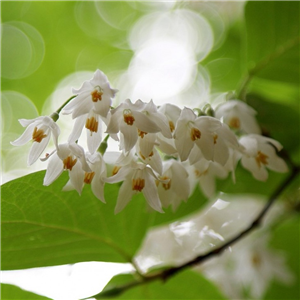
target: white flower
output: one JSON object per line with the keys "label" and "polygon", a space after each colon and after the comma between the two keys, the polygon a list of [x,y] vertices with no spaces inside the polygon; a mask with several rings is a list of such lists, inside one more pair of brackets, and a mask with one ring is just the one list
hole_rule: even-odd
{"label": "white flower", "polygon": [[188,173],[183,165],[179,162],[175,160],[169,160],[164,162],[163,167],[163,174],[159,177],[163,180],[170,180],[167,182],[158,182],[158,190],[159,196],[164,207],[172,206],[173,211],[175,211],[183,199],[184,202],[188,199],[190,192],[190,186],[188,178]]}
{"label": "white flower", "polygon": [[137,163],[133,161],[128,165],[121,167],[115,175],[104,180],[109,183],[114,183],[124,181],[122,184],[118,195],[117,204],[115,208],[115,213],[117,213],[124,209],[124,208],[129,202],[134,194],[138,192],[142,192],[149,205],[155,210],[163,213],[160,200],[158,194],[156,184],[156,180],[158,180],[151,168],[142,163]]}
{"label": "white flower", "polygon": [[206,116],[196,117],[195,113],[190,109],[185,107],[182,111],[177,123],[175,131],[175,144],[180,157],[181,161],[185,161],[188,157],[195,144],[200,149],[204,157],[208,160],[213,160],[214,156],[214,150],[213,152],[216,136],[215,132],[222,126],[220,121],[214,118]]}
{"label": "white flower", "polygon": [[82,184],[84,180],[85,174],[82,170],[86,172],[92,172],[86,161],[84,150],[82,147],[74,143],[72,144],[64,143],[66,144],[60,144],[55,152],[51,156],[48,164],[46,173],[44,179],[44,185],[48,186],[57,179],[64,170],[69,170],[70,182],[80,195],[82,188]]}
{"label": "white flower", "polygon": [[243,133],[249,133],[260,134],[261,132],[260,128],[255,118],[256,112],[253,108],[249,106],[245,103],[239,100],[231,100],[227,101],[216,108],[215,113],[216,118],[221,120],[234,130],[239,131]]}
{"label": "white flower", "polygon": [[284,160],[276,155],[276,150],[279,151],[282,149],[282,145],[280,143],[273,139],[254,134],[250,134],[252,135],[243,136],[239,141],[241,145],[245,148],[242,154],[241,162],[243,167],[251,172],[254,177],[258,180],[265,181],[268,177],[268,173],[266,168],[278,172],[287,172],[288,168]]}
{"label": "white flower", "polygon": [[[174,133],[177,121],[178,120],[181,113],[181,112],[180,108],[174,105],[170,104],[165,104],[159,108],[158,111],[159,111],[165,115],[168,121],[169,127],[172,134],[173,135]],[[174,141],[174,139],[167,138],[160,133],[157,134],[157,139],[159,143],[158,148],[162,151],[167,154],[172,155],[176,154],[177,152]]]}
{"label": "white flower", "polygon": [[103,117],[106,117],[112,103],[112,99],[115,95],[117,91],[116,89],[112,89],[108,80],[105,74],[101,70],[96,70],[92,79],[84,82],[82,86],[78,89],[74,89],[72,90],[74,94],[78,95],[73,99],[65,106],[63,110],[63,114],[68,114],[72,113],[72,119],[77,118],[77,117],[88,113],[92,110]]}
{"label": "white flower", "polygon": [[[142,112],[145,107],[145,103],[138,99],[133,105],[128,98],[124,103],[120,104],[116,109],[111,110],[111,116],[106,132],[109,134],[115,134],[120,131],[124,136],[123,140],[125,153],[126,152],[130,151],[135,145],[138,139],[138,137],[147,133],[156,133],[162,130],[156,123],[158,118],[157,115],[144,112]],[[148,116],[152,115],[152,121]]]}
{"label": "white flower", "polygon": [[[229,128],[225,123],[221,123],[219,128],[217,128],[213,135],[213,144],[211,148],[211,160],[220,164],[223,166],[226,164],[230,156],[230,152],[234,149],[239,149],[240,146],[237,139],[235,135]],[[193,147],[189,156],[189,160],[190,164],[193,164],[200,160],[203,156],[202,152],[199,147]]]}
{"label": "white flower", "polygon": [[198,162],[193,165],[194,167],[194,172],[195,178],[198,182],[204,195],[209,198],[213,197],[215,194],[215,182],[216,178],[225,179],[228,175],[228,170],[217,162],[209,161],[204,158],[201,158]]}
{"label": "white flower", "polygon": [[87,131],[87,144],[89,152],[93,154],[99,147],[102,140],[102,120],[101,115],[100,115],[96,113],[92,110],[87,114],[77,117],[71,133],[68,140],[69,143],[73,143],[77,141],[79,138],[82,132],[83,127],[85,127]]}
{"label": "white flower", "polygon": [[28,160],[28,164],[31,165],[40,157],[42,153],[45,149],[49,142],[51,134],[52,134],[55,145],[57,148],[58,139],[59,133],[60,135],[60,130],[57,124],[53,120],[53,119],[47,116],[41,116],[34,119],[29,120],[25,119],[20,119],[19,122],[23,127],[27,127],[22,135],[17,139],[10,144],[17,146],[21,146],[25,144],[32,139],[33,143],[29,153]]}
{"label": "white flower", "polygon": [[[93,192],[96,197],[104,203],[105,203],[104,192],[104,187],[105,183],[104,179],[106,176],[106,166],[104,161],[100,153],[98,152],[93,154],[87,153],[86,154],[87,161],[91,171],[86,173],[82,168],[78,168],[77,172],[82,174],[76,175],[80,178],[83,178],[82,184],[80,189],[78,184],[77,190],[80,194],[85,183],[86,184],[90,184]],[[70,179],[63,189],[64,191],[71,190],[75,188]]]}

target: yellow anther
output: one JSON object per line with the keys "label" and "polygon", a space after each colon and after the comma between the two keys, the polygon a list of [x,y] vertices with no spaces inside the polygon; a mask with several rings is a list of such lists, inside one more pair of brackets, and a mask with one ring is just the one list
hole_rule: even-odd
{"label": "yellow anther", "polygon": [[251,258],[252,265],[255,267],[259,267],[261,264],[261,258],[258,253],[254,253]]}
{"label": "yellow anther", "polygon": [[69,156],[63,160],[64,168],[64,169],[72,171],[72,169],[76,163],[77,161],[76,157],[74,160],[71,156]]}
{"label": "yellow anther", "polygon": [[169,127],[172,133],[175,129],[175,126],[173,122],[171,121],[169,121]]}
{"label": "yellow anther", "polygon": [[[141,158],[145,160],[146,158],[141,152],[140,150],[139,155],[140,153]],[[147,158],[152,157],[154,154],[152,150]]]}
{"label": "yellow anther", "polygon": [[214,140],[214,144],[216,144],[217,143],[218,135],[216,134],[213,136]]}
{"label": "yellow anther", "polygon": [[33,132],[32,137],[33,141],[40,143],[43,139],[44,138],[47,136],[43,130],[41,129],[37,129],[37,127],[35,127]]}
{"label": "yellow anther", "polygon": [[268,164],[267,160],[268,158],[269,157],[260,151],[259,152],[258,150],[257,155],[255,159],[260,169],[261,165],[261,164],[266,165]]}
{"label": "yellow anther", "polygon": [[169,190],[171,186],[171,179],[169,177],[165,176],[160,179],[166,181],[169,180],[167,183],[163,183],[162,181],[162,185],[165,190]]}
{"label": "yellow anther", "polygon": [[92,101],[94,102],[101,101],[102,99],[103,92],[100,91],[102,90],[96,89],[92,92],[91,91]]}
{"label": "yellow anther", "polygon": [[96,121],[95,117],[90,117],[92,118],[88,118],[86,121],[85,127],[91,131],[91,135],[92,133],[93,132],[97,132],[98,130],[98,123],[100,122]]}
{"label": "yellow anther", "polygon": [[112,171],[112,175],[116,175],[121,168],[121,166],[114,166],[114,167]]}
{"label": "yellow anther", "polygon": [[144,189],[145,184],[145,180],[140,178],[136,178],[138,179],[132,179],[132,190],[135,191],[140,191],[138,192],[142,191],[143,187]]}
{"label": "yellow anther", "polygon": [[135,120],[132,114],[130,109],[127,109],[123,111],[123,115],[124,121],[126,124],[131,126],[131,124],[132,126]]}
{"label": "yellow anther", "polygon": [[202,172],[198,171],[200,170],[195,169],[195,171],[194,171],[197,178],[198,178],[202,176],[207,174],[208,172],[208,168]]}
{"label": "yellow anther", "polygon": [[85,172],[84,183],[88,184],[92,184],[91,183],[94,177],[95,173],[96,172]]}
{"label": "yellow anther", "polygon": [[194,141],[200,139],[201,135],[201,133],[197,128],[193,127],[194,128],[191,128],[190,136],[192,141]]}
{"label": "yellow anther", "polygon": [[240,123],[240,119],[236,117],[232,117],[229,121],[229,124],[228,124],[231,128],[238,129],[239,129],[241,124]]}
{"label": "yellow anther", "polygon": [[148,132],[141,131],[139,128],[138,130],[138,134],[142,139],[147,133]]}

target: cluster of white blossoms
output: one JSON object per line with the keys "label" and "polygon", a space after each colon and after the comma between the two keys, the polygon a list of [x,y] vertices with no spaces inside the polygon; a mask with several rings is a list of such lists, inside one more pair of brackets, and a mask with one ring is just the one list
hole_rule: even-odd
{"label": "cluster of white blossoms", "polygon": [[[149,205],[156,211],[163,212],[162,207],[172,206],[175,210],[182,200],[186,202],[193,188],[194,181],[198,182],[204,194],[211,198],[215,192],[215,177],[225,179],[231,172],[235,181],[234,171],[238,162],[259,180],[266,180],[268,176],[267,168],[279,172],[287,172],[287,166],[283,159],[277,156],[282,147],[276,140],[262,136],[255,118],[255,111],[241,100],[230,100],[218,106],[210,117],[198,108],[194,109],[184,107],[183,109],[171,104],[156,106],[152,100],[148,103],[138,100],[134,103],[127,99],[116,108],[112,108],[112,101],[117,91],[111,87],[105,74],[97,69],[92,79],[84,82],[81,88],[73,90],[74,95],[61,111],[62,114],[71,114],[75,122],[67,142],[59,143],[60,130],[56,122],[59,116],[57,112],[49,116],[42,116],[32,120],[19,120],[22,126],[27,128],[20,138],[11,143],[19,147],[32,140],[33,144],[28,157],[28,165],[32,164],[39,158],[44,161],[49,160],[43,185],[49,185],[58,178],[64,170],[68,171],[70,179],[64,190],[75,189],[80,194],[85,184],[90,184],[94,195],[105,203],[104,188],[105,183],[123,182],[119,191],[115,213],[121,211],[132,198],[133,194],[142,192]],[[108,174],[102,155],[109,136],[119,142],[120,156],[116,161],[112,174]],[[80,146],[78,141],[84,128],[87,132],[87,150]],[[52,134],[55,150],[42,156]],[[107,138],[102,138],[102,126],[106,127]]]}

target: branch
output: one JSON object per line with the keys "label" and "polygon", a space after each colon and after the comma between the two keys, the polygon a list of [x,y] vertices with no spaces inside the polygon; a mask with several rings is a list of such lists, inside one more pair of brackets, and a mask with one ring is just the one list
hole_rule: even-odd
{"label": "branch", "polygon": [[172,267],[154,274],[148,275],[143,275],[139,274],[141,277],[140,281],[136,281],[130,282],[124,285],[112,288],[104,291],[94,296],[97,299],[99,299],[116,296],[136,286],[144,284],[159,279],[165,281],[172,276],[185,269],[200,263],[210,258],[223,252],[227,248],[235,243],[241,239],[252,231],[260,226],[264,217],[278,197],[285,189],[296,177],[300,172],[300,166],[293,165],[292,170],[288,177],[283,181],[271,195],[268,201],[252,223],[247,228],[231,239],[220,246],[216,247],[205,254],[198,256],[192,260],[180,266],[176,267]]}
{"label": "branch", "polygon": [[247,75],[244,79],[239,90],[238,97],[238,99],[245,100],[247,90],[250,82],[254,76],[268,65],[268,64],[281,56],[300,42],[300,37],[296,37],[288,41],[282,46],[277,47],[274,52],[267,56],[256,64],[254,67],[249,70]]}

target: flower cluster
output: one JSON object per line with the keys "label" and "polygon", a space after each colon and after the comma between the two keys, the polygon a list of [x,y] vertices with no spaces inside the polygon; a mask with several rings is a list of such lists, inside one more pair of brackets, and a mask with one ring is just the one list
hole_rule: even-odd
{"label": "flower cluster", "polygon": [[[58,178],[63,171],[68,170],[69,180],[63,190],[76,189],[80,195],[84,184],[91,184],[92,190],[96,197],[105,203],[104,188],[105,183],[123,182],[119,192],[115,213],[121,211],[136,193],[142,192],[148,204],[156,211],[163,212],[162,208],[170,206],[175,210],[182,200],[186,201],[193,189],[195,182],[198,182],[204,194],[209,198],[215,194],[215,178],[225,179],[231,172],[235,180],[234,172],[238,161],[258,180],[266,180],[268,176],[267,168],[279,172],[287,171],[286,163],[276,154],[282,147],[276,140],[262,136],[255,118],[255,111],[241,100],[231,100],[219,105],[211,115],[204,114],[200,109],[180,108],[171,104],[156,106],[152,100],[148,103],[138,100],[134,103],[128,99],[113,109],[111,102],[118,90],[112,88],[105,74],[98,69],[91,80],[85,81],[80,89],[73,89],[74,97],[62,108],[62,114],[71,114],[75,122],[67,142],[59,143],[58,140],[60,131],[55,118],[45,116],[30,120],[19,120],[22,126],[27,127],[21,137],[14,141],[13,145],[19,146],[33,140],[27,163],[32,164],[43,154],[52,134],[54,140],[55,150],[40,160],[49,160],[43,185],[49,185]],[[106,143],[108,136],[119,142],[120,156],[116,161],[112,174],[107,174],[106,164],[100,151],[102,143]],[[84,127],[87,133],[87,149],[82,148],[78,142]],[[106,129],[107,137],[103,140],[102,133],[103,125]]]}

